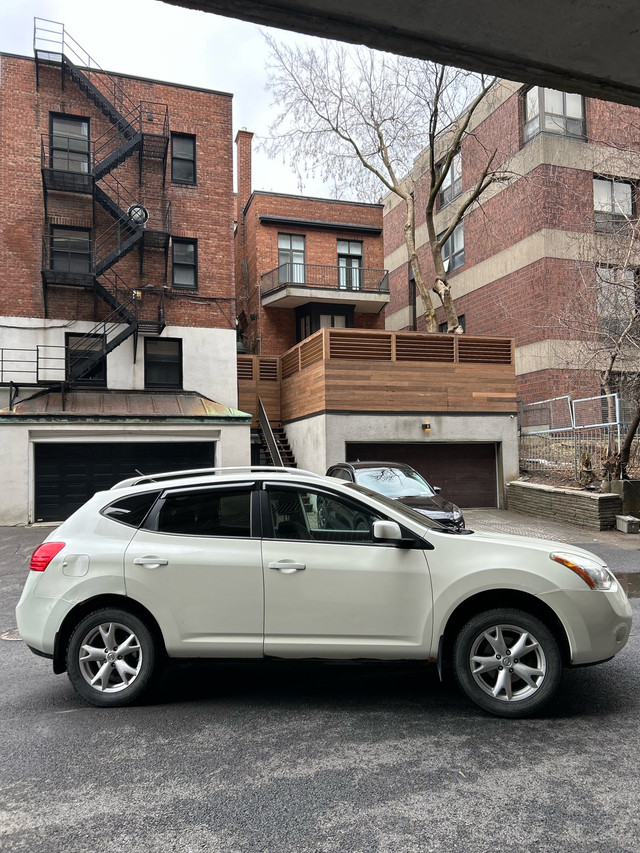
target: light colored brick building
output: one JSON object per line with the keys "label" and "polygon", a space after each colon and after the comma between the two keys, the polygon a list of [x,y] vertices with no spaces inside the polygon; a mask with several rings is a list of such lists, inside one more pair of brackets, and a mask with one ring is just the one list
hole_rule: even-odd
{"label": "light colored brick building", "polygon": [[[518,400],[530,402],[569,393],[576,397],[601,394],[598,370],[586,370],[582,342],[587,334],[579,294],[585,282],[593,283],[599,269],[614,270],[620,261],[627,269],[640,266],[640,255],[629,238],[637,227],[637,189],[640,178],[640,113],[639,109],[501,80],[478,113],[460,151],[461,180],[447,198],[440,201],[436,225],[438,234],[446,229],[453,209],[474,184],[489,153],[495,153],[495,163],[509,175],[509,181],[491,186],[480,205],[468,211],[459,230],[456,256],[450,258],[449,275],[458,315],[464,318],[466,334],[514,337]],[[390,273],[390,301],[385,322],[389,329],[421,329],[421,304],[413,292],[402,235],[403,213],[400,201],[390,195],[384,202],[385,263]],[[416,200],[418,243],[427,282],[433,274],[424,221],[424,209],[429,180],[425,156],[417,157],[414,176]],[[621,235],[631,255],[618,252]],[[440,307],[437,318],[445,320]]]}

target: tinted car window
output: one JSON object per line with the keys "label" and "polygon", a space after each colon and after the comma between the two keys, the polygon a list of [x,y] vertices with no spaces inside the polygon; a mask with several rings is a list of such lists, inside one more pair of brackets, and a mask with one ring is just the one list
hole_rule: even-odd
{"label": "tinted car window", "polygon": [[211,490],[193,490],[166,494],[155,518],[150,520],[151,527],[159,532],[188,535],[234,537],[247,537],[251,535],[250,522],[250,512],[251,490],[247,489],[228,490],[215,489]]}
{"label": "tinted car window", "polygon": [[368,508],[358,503],[326,493],[313,490],[300,490],[271,488],[269,492],[269,505],[274,534],[275,538],[290,539],[301,539],[326,542],[373,542],[372,531],[372,522],[380,517]]}
{"label": "tinted car window", "polygon": [[102,515],[129,526],[135,527],[139,527],[142,523],[160,494],[159,490],[148,493],[138,494],[119,500],[102,510]]}

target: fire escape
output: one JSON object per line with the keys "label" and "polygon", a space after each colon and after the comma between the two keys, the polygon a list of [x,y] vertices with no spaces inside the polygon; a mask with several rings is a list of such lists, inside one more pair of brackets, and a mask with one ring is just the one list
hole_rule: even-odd
{"label": "fire escape", "polygon": [[[77,133],[65,135],[64,124],[58,129],[52,124],[50,133],[41,140],[41,163],[46,227],[42,250],[42,277],[46,317],[51,287],[77,288],[93,293],[98,324],[68,346],[66,354],[66,383],[86,379],[111,351],[132,336],[135,363],[139,333],[158,335],[165,327],[163,287],[131,288],[117,272],[117,264],[134,250],[138,251],[140,276],[150,252],[162,252],[166,279],[171,228],[171,205],[164,192],[169,136],[168,105],[130,99],[117,80],[103,71],[69,35],[62,24],[35,19],[34,44],[37,88],[45,68],[60,68],[62,90],[71,83],[76,86],[109,122],[109,127],[98,139],[80,138]],[[72,193],[90,197],[93,225],[90,238],[82,239],[81,230],[55,228],[50,212],[51,193]],[[122,178],[121,166],[135,157],[137,161],[137,187],[131,189]],[[146,189],[155,182],[159,191],[154,197]],[[131,169],[127,174],[131,184]]]}

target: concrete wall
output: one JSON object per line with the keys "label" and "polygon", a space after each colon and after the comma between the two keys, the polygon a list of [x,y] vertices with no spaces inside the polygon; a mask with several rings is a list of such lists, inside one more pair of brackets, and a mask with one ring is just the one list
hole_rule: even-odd
{"label": "concrete wall", "polygon": [[505,484],[519,476],[517,421],[513,415],[427,415],[431,428],[427,435],[421,428],[426,416],[414,415],[328,415],[324,414],[286,424],[287,435],[298,464],[302,468],[323,474],[329,466],[345,460],[346,442],[408,442],[441,443],[494,442],[499,445],[498,462],[498,487],[502,506]]}
{"label": "concrete wall", "polygon": [[122,423],[69,425],[9,423],[2,425],[2,441],[0,445],[0,468],[3,478],[3,488],[0,492],[0,525],[7,526],[28,524],[33,522],[34,498],[34,443],[39,442],[54,441],[59,442],[90,442],[113,441],[149,443],[155,441],[216,441],[216,464],[220,466],[241,466],[250,464],[250,425],[194,425],[166,424],[161,426]]}

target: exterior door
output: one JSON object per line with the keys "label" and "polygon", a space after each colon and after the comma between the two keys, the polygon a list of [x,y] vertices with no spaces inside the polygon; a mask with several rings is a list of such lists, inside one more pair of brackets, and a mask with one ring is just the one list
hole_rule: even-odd
{"label": "exterior door", "polygon": [[129,544],[125,556],[125,581],[127,593],[150,610],[160,625],[169,654],[180,657],[262,657],[263,629],[263,587],[260,539],[252,537],[250,521],[251,490],[249,486],[242,488],[210,487],[169,492],[158,501],[143,529],[138,530]]}
{"label": "exterior door", "polygon": [[368,658],[421,657],[431,640],[431,592],[427,561],[423,550],[399,548],[372,540],[371,525],[378,516],[357,502],[319,490],[290,487],[272,485],[263,496],[268,508],[263,515],[266,529],[262,549],[265,596],[265,654],[282,657]]}

